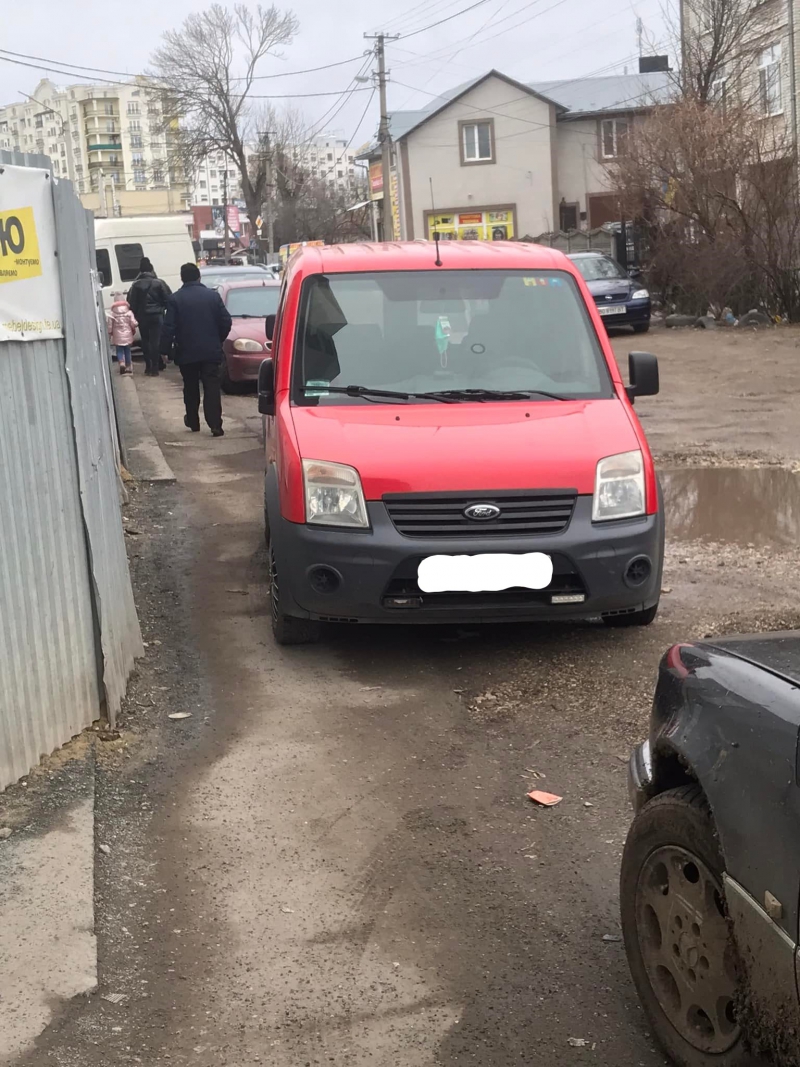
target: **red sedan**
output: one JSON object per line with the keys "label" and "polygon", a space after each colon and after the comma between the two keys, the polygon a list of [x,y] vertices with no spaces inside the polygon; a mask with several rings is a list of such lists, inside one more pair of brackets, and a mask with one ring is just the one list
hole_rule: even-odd
{"label": "red sedan", "polygon": [[257,379],[259,368],[269,349],[265,333],[265,317],[277,311],[280,282],[269,277],[262,281],[251,278],[247,280],[230,282],[219,286],[218,290],[233,321],[231,332],[223,345],[225,359],[221,371],[222,388],[226,393],[235,392]]}

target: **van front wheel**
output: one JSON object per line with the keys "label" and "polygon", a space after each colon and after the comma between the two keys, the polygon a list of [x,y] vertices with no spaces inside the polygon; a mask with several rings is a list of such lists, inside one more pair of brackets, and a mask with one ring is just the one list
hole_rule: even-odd
{"label": "van front wheel", "polygon": [[314,643],[319,640],[321,633],[321,625],[318,621],[299,618],[287,615],[282,611],[278,575],[273,546],[270,542],[269,549],[270,592],[271,619],[273,635],[277,644],[284,646]]}

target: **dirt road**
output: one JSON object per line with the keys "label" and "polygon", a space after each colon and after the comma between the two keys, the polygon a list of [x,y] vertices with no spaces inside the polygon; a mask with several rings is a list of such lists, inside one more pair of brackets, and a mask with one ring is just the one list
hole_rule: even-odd
{"label": "dirt road", "polygon": [[[681,541],[670,541],[662,613],[650,629],[632,633],[592,627],[418,630],[397,628],[332,630],[320,647],[281,651],[270,640],[261,511],[262,458],[253,397],[227,399],[225,439],[190,434],[182,427],[179,389],[173,373],[157,380],[136,379],[145,413],[178,479],[178,485],[138,489],[126,517],[139,607],[148,648],[128,699],[120,740],[100,747],[97,790],[98,836],[111,850],[97,864],[100,995],[72,1004],[24,1063],[38,1067],[143,1064],[400,1067],[568,1067],[587,1060],[601,1067],[664,1064],[646,1030],[618,940],[617,871],[628,818],[625,763],[631,744],[645,732],[656,664],[666,645],[689,634],[797,624],[797,549],[792,538],[794,474],[786,485],[723,482],[742,472],[675,473],[667,494]],[[680,343],[653,336],[667,347],[664,396],[641,407],[658,450],[677,455],[685,445],[686,396],[716,391],[717,401],[694,435],[707,455],[796,452],[786,428],[733,435],[715,372],[688,389],[679,371]],[[730,492],[772,493],[784,516],[778,540],[762,522],[740,531],[735,510],[713,527]],[[559,808],[538,811],[524,796],[535,783],[565,797]],[[101,999],[110,992],[124,995],[119,1005]],[[784,386],[795,371],[780,364]],[[719,505],[703,510],[710,492]]]}

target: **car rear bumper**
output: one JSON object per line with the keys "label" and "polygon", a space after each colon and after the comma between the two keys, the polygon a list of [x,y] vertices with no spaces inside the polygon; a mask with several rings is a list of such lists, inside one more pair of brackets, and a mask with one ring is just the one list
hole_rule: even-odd
{"label": "car rear bumper", "polygon": [[[333,621],[384,623],[444,623],[458,621],[575,620],[631,613],[652,607],[659,600],[663,552],[663,523],[661,513],[640,519],[600,524],[591,523],[592,497],[578,497],[572,520],[565,530],[556,535],[424,538],[403,536],[396,530],[382,502],[368,502],[371,530],[361,532],[296,524],[271,516],[271,532],[284,611],[291,615]],[[553,557],[554,581],[546,591],[510,590],[498,593],[422,593],[416,583],[418,563],[427,556],[543,552]],[[638,585],[632,585],[626,573],[631,561],[645,556],[651,563],[650,575]],[[582,596],[582,601],[553,603],[552,596]]]}

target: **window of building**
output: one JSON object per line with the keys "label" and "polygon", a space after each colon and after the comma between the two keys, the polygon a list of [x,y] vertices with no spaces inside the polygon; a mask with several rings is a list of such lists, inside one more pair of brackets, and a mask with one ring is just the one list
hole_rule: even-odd
{"label": "window of building", "polygon": [[142,169],[134,169],[134,182],[137,184],[145,184],[145,171]]}
{"label": "window of building", "polygon": [[217,175],[217,172],[214,168],[213,170],[209,170],[209,174],[210,178],[212,178],[216,179]]}
{"label": "window of building", "polygon": [[601,154],[604,159],[612,159],[624,155],[626,147],[629,123],[624,119],[609,119],[601,121]]}
{"label": "window of building", "polygon": [[112,102],[106,102],[104,106],[104,113],[109,116],[114,114],[114,107]]}
{"label": "window of building", "polygon": [[140,106],[138,101],[127,101],[127,115],[140,115]]}
{"label": "window of building", "polygon": [[212,204],[215,205],[219,205],[219,200],[217,197],[213,197],[215,198],[212,198]]}
{"label": "window of building", "polygon": [[203,194],[200,198],[200,202],[203,203],[208,203],[208,196]]}
{"label": "window of building", "polygon": [[131,148],[142,148],[142,139],[141,135],[132,134],[130,138],[130,142]]}
{"label": "window of building", "polygon": [[206,189],[207,187],[207,183],[205,180],[201,180],[199,183],[200,188],[202,189]]}
{"label": "window of building", "polygon": [[129,130],[132,132],[141,132],[141,126],[140,121],[136,120],[131,120],[129,124]]}
{"label": "window of building", "polygon": [[714,74],[710,84],[710,97],[711,101],[721,106],[724,110],[726,102],[726,90],[727,74],[725,66],[720,66]]}
{"label": "window of building", "polygon": [[337,169],[337,176],[338,178],[342,178],[343,176],[343,172],[341,169]]}
{"label": "window of building", "polygon": [[782,112],[781,61],[781,44],[777,43],[763,50],[760,56],[759,67],[759,84],[763,113],[767,115],[775,115]]}
{"label": "window of building", "polygon": [[116,124],[112,121],[106,121],[106,133],[114,133],[116,130]]}
{"label": "window of building", "polygon": [[228,178],[231,179],[235,179],[236,177],[236,171],[234,170],[229,170],[228,173]]}
{"label": "window of building", "polygon": [[139,152],[132,153],[132,162],[136,165],[141,165],[143,162],[143,154]]}
{"label": "window of building", "polygon": [[163,183],[163,171],[159,168],[154,168],[153,173],[153,179],[154,183],[159,184]]}
{"label": "window of building", "polygon": [[494,162],[494,131],[493,122],[491,120],[478,122],[460,122],[460,132],[461,160],[462,164]]}

